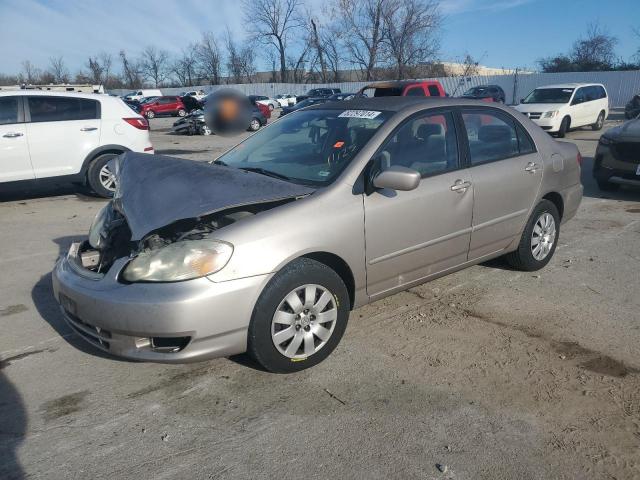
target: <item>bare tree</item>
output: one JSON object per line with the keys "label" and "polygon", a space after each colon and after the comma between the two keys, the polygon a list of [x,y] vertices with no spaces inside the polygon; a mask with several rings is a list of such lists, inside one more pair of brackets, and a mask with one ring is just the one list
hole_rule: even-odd
{"label": "bare tree", "polygon": [[328,75],[325,50],[319,31],[318,21],[311,17],[309,21],[310,27],[310,39],[315,51],[316,59],[319,65],[320,75],[320,79],[322,83],[328,83]]}
{"label": "bare tree", "polygon": [[196,57],[201,75],[208,80],[211,85],[216,85],[220,83],[221,71],[221,53],[215,36],[210,32],[204,32],[202,37],[195,50],[195,57]]}
{"label": "bare tree", "polygon": [[167,51],[163,50],[159,50],[153,46],[149,46],[144,49],[142,53],[140,66],[142,67],[142,72],[145,77],[151,80],[156,87],[159,87],[169,74],[169,55]]}
{"label": "bare tree", "polygon": [[24,82],[28,84],[34,84],[39,82],[41,74],[40,70],[28,60],[22,61],[22,71],[21,73],[23,77]]}
{"label": "bare tree", "polygon": [[250,30],[252,37],[274,47],[277,51],[279,59],[281,82],[287,82],[287,47],[290,35],[304,25],[300,16],[301,0],[243,0],[246,21],[250,26]]}
{"label": "bare tree", "polygon": [[174,62],[171,68],[172,71],[182,86],[193,86],[194,82],[197,78],[197,61],[195,53],[196,49],[196,44],[191,44],[182,50],[181,54]]}
{"label": "bare tree", "polygon": [[579,71],[604,70],[611,69],[616,62],[615,47],[618,41],[617,38],[611,35],[597,23],[593,23],[588,26],[585,38],[580,38],[574,43],[571,55],[571,59]]}
{"label": "bare tree", "polygon": [[142,86],[141,68],[137,61],[128,59],[124,50],[119,51],[119,55],[122,65],[122,73],[125,84],[127,88],[138,88]]}
{"label": "bare tree", "polygon": [[50,65],[51,73],[53,77],[53,83],[56,83],[60,84],[64,83],[68,83],[69,79],[69,73],[66,67],[62,56],[57,57],[50,57],[49,61]]}
{"label": "bare tree", "polygon": [[383,14],[385,6],[390,0],[334,0],[334,17],[338,18],[344,38],[344,42],[352,63],[358,67],[363,73],[364,80],[372,80],[374,76],[374,70],[378,65],[383,47],[384,33],[384,27]]}
{"label": "bare tree", "polygon": [[231,31],[227,28],[225,36],[225,44],[227,52],[227,59],[226,64],[228,75],[233,83],[237,84],[241,83],[243,74],[242,63],[240,55],[239,47],[233,38]]}
{"label": "bare tree", "polygon": [[248,83],[252,83],[253,78],[256,72],[255,59],[255,52],[253,47],[249,44],[245,44],[240,51],[240,64],[242,69],[242,73]]}
{"label": "bare tree", "polygon": [[385,6],[383,15],[385,28],[385,40],[397,79],[402,79],[416,72],[411,68],[435,58],[439,47],[439,31],[442,21],[437,2],[433,0],[389,0]]}

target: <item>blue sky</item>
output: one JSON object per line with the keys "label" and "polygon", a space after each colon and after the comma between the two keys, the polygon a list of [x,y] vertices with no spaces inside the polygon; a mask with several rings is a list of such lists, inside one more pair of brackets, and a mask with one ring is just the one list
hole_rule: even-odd
{"label": "blue sky", "polygon": [[[238,0],[0,0],[0,72],[11,73],[19,71],[21,62],[27,58],[40,67],[47,67],[49,57],[62,55],[71,71],[75,71],[84,65],[88,56],[104,50],[115,55],[123,48],[133,56],[150,43],[178,54],[180,48],[197,39],[205,29],[222,34],[227,25],[240,39],[244,32]],[[537,59],[569,50],[574,40],[585,31],[589,22],[597,21],[619,40],[616,54],[628,61],[640,46],[640,39],[634,35],[632,27],[640,28],[640,0],[441,0],[445,20],[441,49],[441,60],[456,61],[468,52],[485,65],[496,67],[535,67]],[[319,9],[323,0],[306,0],[311,8]]]}

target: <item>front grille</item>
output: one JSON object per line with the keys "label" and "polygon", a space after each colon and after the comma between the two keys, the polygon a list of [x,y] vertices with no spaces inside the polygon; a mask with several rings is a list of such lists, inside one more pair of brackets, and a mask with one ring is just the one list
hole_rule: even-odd
{"label": "front grille", "polygon": [[110,344],[108,340],[111,339],[112,335],[110,331],[99,328],[83,321],[66,309],[63,309],[69,324],[74,330],[77,333],[90,342],[98,347],[106,350],[110,350]]}
{"label": "front grille", "polygon": [[612,149],[616,159],[621,161],[628,162],[636,164],[640,163],[640,142],[621,142],[614,145]]}
{"label": "front grille", "polygon": [[542,112],[527,112],[527,116],[531,119],[533,120],[541,118]]}

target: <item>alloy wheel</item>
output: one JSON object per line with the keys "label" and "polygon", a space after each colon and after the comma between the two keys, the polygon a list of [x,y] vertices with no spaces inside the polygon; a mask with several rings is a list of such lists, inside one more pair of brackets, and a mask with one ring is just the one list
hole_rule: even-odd
{"label": "alloy wheel", "polygon": [[538,261],[544,260],[549,254],[554,245],[556,234],[555,218],[549,212],[544,212],[539,217],[534,226],[531,239],[531,251],[534,258]]}
{"label": "alloy wheel", "polygon": [[99,180],[102,186],[106,189],[111,192],[115,192],[116,186],[116,182],[114,170],[113,160],[106,162],[99,172]]}
{"label": "alloy wheel", "polygon": [[324,347],[331,337],[337,322],[338,311],[334,295],[324,287],[316,284],[308,284],[299,287],[288,293],[280,303],[274,314],[271,325],[271,334],[273,343],[278,351],[286,357],[293,359],[301,359],[309,357]]}

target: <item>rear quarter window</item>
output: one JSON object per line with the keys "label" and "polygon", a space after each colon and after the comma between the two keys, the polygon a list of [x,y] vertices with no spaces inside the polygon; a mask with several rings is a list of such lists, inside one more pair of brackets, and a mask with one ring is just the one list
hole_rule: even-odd
{"label": "rear quarter window", "polygon": [[100,117],[100,101],[88,99],[71,97],[35,96],[28,96],[28,102],[30,117],[30,121],[34,123],[43,122],[65,121],[99,119]]}
{"label": "rear quarter window", "polygon": [[19,109],[19,102],[21,97],[15,96],[9,96],[7,97],[0,97],[0,125],[4,125],[18,123]]}

